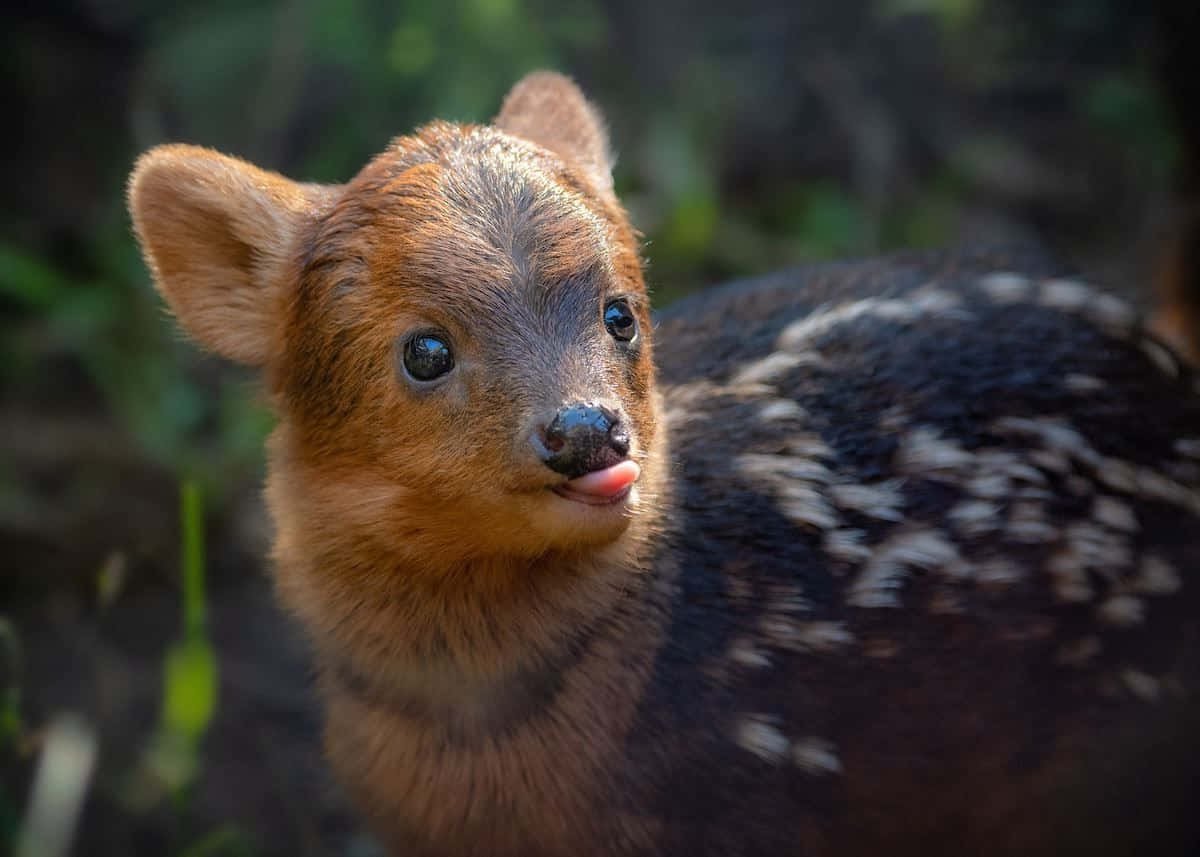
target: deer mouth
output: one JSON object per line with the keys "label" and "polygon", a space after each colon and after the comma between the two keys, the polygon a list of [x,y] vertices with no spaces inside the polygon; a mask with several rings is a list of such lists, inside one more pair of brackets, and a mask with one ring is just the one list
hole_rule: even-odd
{"label": "deer mouth", "polygon": [[579,476],[564,483],[554,486],[553,491],[565,499],[590,505],[601,506],[615,505],[628,497],[641,472],[639,465],[634,461],[626,459],[614,465]]}

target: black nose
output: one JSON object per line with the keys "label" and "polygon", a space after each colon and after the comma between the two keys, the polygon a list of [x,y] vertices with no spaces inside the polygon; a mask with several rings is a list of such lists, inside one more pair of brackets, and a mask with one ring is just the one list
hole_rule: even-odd
{"label": "black nose", "polygon": [[628,432],[621,423],[619,415],[609,408],[591,403],[578,403],[561,407],[549,424],[545,427],[541,453],[543,461],[547,466],[570,479],[614,465],[625,459],[629,451],[630,443]]}

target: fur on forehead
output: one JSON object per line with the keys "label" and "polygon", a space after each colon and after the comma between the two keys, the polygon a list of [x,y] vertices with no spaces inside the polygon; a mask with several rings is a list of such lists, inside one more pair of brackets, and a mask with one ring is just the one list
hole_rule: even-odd
{"label": "fur on forehead", "polygon": [[203,346],[234,360],[270,370],[289,350],[289,342],[310,337],[303,309],[324,304],[327,293],[352,296],[331,310],[338,313],[363,297],[365,280],[409,284],[419,295],[440,284],[443,299],[471,299],[469,286],[481,283],[497,288],[517,282],[546,286],[605,266],[632,292],[643,288],[636,238],[611,190],[607,137],[598,114],[567,77],[540,71],[521,80],[509,94],[493,128],[433,123],[410,137],[400,138],[347,185],[305,185],[229,156],[195,146],[161,145],[139,158],[129,181],[128,201],[135,228],[156,285],[183,328]]}
{"label": "fur on forehead", "polygon": [[[436,122],[397,140],[356,177],[320,224],[305,267],[312,271],[333,267],[339,269],[334,285],[349,286],[363,276],[398,286],[407,284],[436,289],[435,299],[468,298],[474,289],[547,286],[591,272],[611,276],[611,259],[622,236],[614,235],[619,214],[592,193],[577,172],[547,150],[492,128]],[[346,262],[356,270],[345,271]]]}

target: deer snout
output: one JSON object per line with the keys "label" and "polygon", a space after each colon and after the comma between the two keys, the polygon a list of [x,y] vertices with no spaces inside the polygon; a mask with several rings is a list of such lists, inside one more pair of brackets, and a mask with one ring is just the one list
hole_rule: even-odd
{"label": "deer snout", "polygon": [[627,458],[631,445],[630,437],[625,420],[619,411],[601,404],[590,402],[567,404],[558,409],[541,430],[534,432],[533,443],[539,457],[546,466],[570,479],[614,466]]}

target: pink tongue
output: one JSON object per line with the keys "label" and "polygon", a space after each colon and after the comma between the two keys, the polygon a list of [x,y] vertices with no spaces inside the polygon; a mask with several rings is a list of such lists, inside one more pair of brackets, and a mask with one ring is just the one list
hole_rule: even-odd
{"label": "pink tongue", "polygon": [[601,498],[613,497],[634,483],[640,475],[640,466],[631,460],[625,460],[613,466],[586,474],[569,481],[563,486],[573,492]]}

